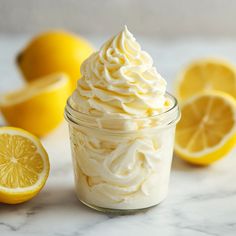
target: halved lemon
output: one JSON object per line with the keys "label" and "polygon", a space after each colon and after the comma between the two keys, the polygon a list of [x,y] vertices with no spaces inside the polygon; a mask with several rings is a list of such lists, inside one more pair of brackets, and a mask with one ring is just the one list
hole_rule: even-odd
{"label": "halved lemon", "polygon": [[209,92],[207,93],[201,93],[190,98],[182,103],[181,108],[182,117],[176,128],[176,134],[175,151],[178,156],[192,163],[202,165],[208,165],[221,158],[231,150],[236,145],[236,102],[234,98],[222,92]]}
{"label": "halved lemon", "polygon": [[179,100],[184,100],[200,92],[216,90],[224,92],[236,98],[236,73],[235,66],[224,60],[207,58],[208,59],[201,59],[193,62],[186,67],[180,74],[178,78],[177,89],[177,96]]}
{"label": "halved lemon", "polygon": [[21,129],[10,127],[1,127],[0,130],[0,202],[11,204],[15,204],[27,201],[33,197],[41,190],[45,183],[48,177],[50,167],[47,153],[40,142],[38,138],[27,132]]}
{"label": "halved lemon", "polygon": [[48,134],[51,131],[58,126],[63,119],[64,108],[68,97],[70,93],[70,82],[68,76],[65,74],[59,73],[47,76],[30,83],[24,88],[14,92],[3,95],[0,98],[0,108],[5,119],[9,125],[21,128],[26,130],[36,135],[41,136]]}

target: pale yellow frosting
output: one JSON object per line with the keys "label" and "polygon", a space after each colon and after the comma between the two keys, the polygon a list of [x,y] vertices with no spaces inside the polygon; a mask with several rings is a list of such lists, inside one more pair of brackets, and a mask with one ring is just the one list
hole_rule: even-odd
{"label": "pale yellow frosting", "polygon": [[82,65],[81,69],[82,77],[78,82],[77,88],[73,95],[73,100],[76,105],[78,110],[84,113],[102,116],[135,116],[142,117],[151,116],[159,113],[166,109],[165,104],[166,81],[161,76],[153,65],[153,61],[149,54],[142,50],[136,40],[126,27],[120,33],[105,43],[98,52],[93,53]]}
{"label": "pale yellow frosting", "polygon": [[[76,188],[80,200],[93,205],[107,208],[122,209],[133,209],[149,207],[158,203],[165,198],[167,193],[174,138],[174,127],[161,131],[157,130],[158,120],[154,120],[148,118],[169,109],[166,94],[166,82],[157,71],[149,54],[142,50],[126,26],[124,30],[104,44],[99,51],[91,55],[83,64],[81,69],[82,77],[78,82],[78,86],[72,96],[72,104],[75,109],[90,116],[104,117],[109,119],[95,119],[102,122],[99,127],[113,130],[126,131],[135,131],[128,134],[107,133],[90,127],[81,125],[77,127],[71,127],[71,136],[75,170]],[[146,117],[144,121],[132,117]],[[151,128],[147,131],[143,131],[144,126]]]}

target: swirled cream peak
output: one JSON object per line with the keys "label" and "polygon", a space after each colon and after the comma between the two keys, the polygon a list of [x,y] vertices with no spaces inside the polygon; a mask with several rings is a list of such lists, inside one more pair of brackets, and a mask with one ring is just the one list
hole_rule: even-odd
{"label": "swirled cream peak", "polygon": [[142,50],[137,41],[125,26],[123,31],[118,34],[105,43],[98,52],[93,53],[82,65],[81,69],[82,77],[78,82],[78,86],[73,95],[73,100],[78,110],[84,113],[102,116],[133,116],[144,117],[154,115],[161,112],[165,109],[166,99],[165,95],[166,87],[166,82],[157,71],[153,65],[153,61],[149,54]]}

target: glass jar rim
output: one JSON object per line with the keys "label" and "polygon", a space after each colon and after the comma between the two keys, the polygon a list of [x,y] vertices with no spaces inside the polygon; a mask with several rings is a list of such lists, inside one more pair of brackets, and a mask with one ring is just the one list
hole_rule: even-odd
{"label": "glass jar rim", "polygon": [[[95,116],[81,112],[76,109],[71,105],[71,101],[72,97],[70,96],[67,101],[65,109],[65,116],[66,120],[70,123],[72,122],[75,125],[80,125],[94,128],[103,129],[107,131],[111,131],[112,129],[108,129],[91,124],[94,122],[97,124],[102,121],[108,120],[111,121],[120,121],[118,120],[127,121],[145,121],[155,119],[165,121],[160,125],[158,125],[158,129],[164,126],[174,125],[175,124],[179,121],[180,117],[180,113],[178,103],[176,98],[168,92],[164,94],[172,101],[172,106],[166,110],[160,113],[156,114],[152,116],[138,117],[139,116],[125,117],[105,117]],[[86,123],[90,124],[88,125],[84,124]],[[114,129],[116,132],[117,130]]]}

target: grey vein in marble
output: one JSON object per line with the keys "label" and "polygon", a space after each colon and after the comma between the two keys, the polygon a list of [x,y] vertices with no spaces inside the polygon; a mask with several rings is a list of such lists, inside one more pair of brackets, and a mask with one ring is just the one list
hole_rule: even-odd
{"label": "grey vein in marble", "polygon": [[[26,203],[15,206],[0,204],[0,236],[9,236],[13,235],[22,236],[32,235],[39,236],[97,236],[101,235],[124,236],[154,235],[167,236],[236,236],[236,165],[235,150],[230,153],[228,157],[212,166],[203,168],[197,168],[187,164],[178,159],[174,158],[171,176],[169,196],[161,205],[139,214],[124,216],[106,215],[89,209],[81,204],[75,197],[73,186],[73,177],[68,132],[65,122],[60,128],[42,141],[49,154],[51,165],[51,172],[46,186],[37,197]],[[197,39],[165,41],[144,38],[140,37],[141,44],[153,57],[158,69],[168,81],[170,91],[172,88],[173,80],[181,67],[191,59],[207,56],[222,56],[236,64],[236,40],[209,40]],[[0,36],[0,93],[22,85],[23,83],[15,67],[13,60],[16,53],[23,45],[27,37],[16,37]],[[91,37],[95,45],[101,45],[103,38]]]}

